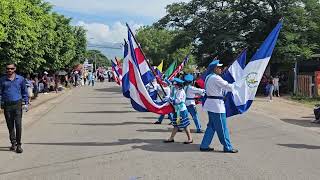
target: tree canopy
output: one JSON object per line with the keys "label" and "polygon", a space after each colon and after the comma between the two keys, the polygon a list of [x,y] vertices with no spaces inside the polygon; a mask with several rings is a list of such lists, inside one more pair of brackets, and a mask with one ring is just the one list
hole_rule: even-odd
{"label": "tree canopy", "polygon": [[111,62],[101,51],[97,50],[88,50],[86,53],[86,57],[89,61],[90,64],[92,64],[96,63],[96,67],[104,67],[111,66]]}
{"label": "tree canopy", "polygon": [[0,66],[4,66],[6,63],[11,62],[17,64],[20,71],[28,73],[39,70],[58,70],[69,66],[73,64],[84,60],[87,45],[86,38],[86,31],[81,27],[75,27],[71,25],[71,19],[59,14],[52,12],[52,6],[48,3],[41,0],[0,0]]}
{"label": "tree canopy", "polygon": [[[280,35],[278,43],[271,62],[291,62],[298,54],[301,59],[309,59],[312,54],[319,53],[320,13],[320,2],[316,0],[245,0],[241,1],[237,0],[192,0],[188,3],[174,3],[167,6],[167,14],[151,27],[145,28],[137,34],[147,52],[151,50],[149,55],[157,60],[163,58],[163,52],[157,49],[166,49],[169,54],[178,49],[192,44],[194,50],[192,51],[199,65],[207,65],[216,55],[225,62],[231,62],[244,48],[248,48],[250,57],[255,52],[262,42],[275,26],[281,18],[284,18],[284,27]],[[162,41],[164,47],[157,44],[157,41],[144,41],[144,35],[151,36],[150,33],[156,37],[158,41]],[[157,37],[157,35],[163,35],[165,31],[168,31],[167,36]],[[159,58],[155,57],[154,53],[160,51]]]}

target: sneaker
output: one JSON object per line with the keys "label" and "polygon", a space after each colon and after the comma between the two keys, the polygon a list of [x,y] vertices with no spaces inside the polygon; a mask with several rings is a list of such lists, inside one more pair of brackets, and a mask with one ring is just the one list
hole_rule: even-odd
{"label": "sneaker", "polygon": [[21,145],[18,145],[16,149],[16,153],[22,153],[23,152],[23,148],[22,150]]}
{"label": "sneaker", "polygon": [[161,124],[162,122],[157,121],[153,124]]}
{"label": "sneaker", "polygon": [[233,150],[224,151],[224,153],[236,153],[240,152],[236,149],[231,149]]}
{"label": "sneaker", "polygon": [[16,144],[12,144],[10,148],[10,151],[16,151]]}

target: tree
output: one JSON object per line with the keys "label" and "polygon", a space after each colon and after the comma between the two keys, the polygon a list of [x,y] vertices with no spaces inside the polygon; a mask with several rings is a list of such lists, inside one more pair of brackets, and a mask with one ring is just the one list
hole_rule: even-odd
{"label": "tree", "polygon": [[96,63],[96,67],[106,67],[111,66],[111,62],[110,61],[101,51],[97,50],[88,50],[86,53],[86,57],[89,61],[90,64],[92,64]]}
{"label": "tree", "polygon": [[275,62],[287,62],[298,54],[306,59],[319,51],[319,43],[320,7],[319,9],[320,2],[316,0],[281,0],[277,1],[263,0],[259,1],[255,0],[246,0],[242,1],[234,0],[193,0],[188,3],[175,3],[167,6],[167,15],[153,25],[160,28],[172,29],[189,32],[185,35],[194,40],[195,54],[199,65],[207,65],[213,57],[217,56],[226,62],[232,62],[239,52],[246,47],[249,49],[249,56],[252,55],[281,18],[284,17],[284,27],[281,33],[273,58]]}
{"label": "tree", "polygon": [[[144,27],[138,30],[137,34],[137,38],[141,46],[146,55],[151,61],[152,64],[156,66],[161,63],[162,59],[164,62],[164,70],[176,59],[178,63],[182,62],[187,55],[190,54],[193,48],[192,47],[190,39],[184,37],[184,31],[172,31],[165,29],[158,28],[154,26],[150,26],[148,27]],[[193,56],[190,56],[189,64],[195,62]]]}
{"label": "tree", "polygon": [[74,62],[83,60],[84,55],[86,51],[86,35],[83,28],[71,26],[71,19],[65,17],[56,13],[52,13],[52,6],[48,3],[41,0],[21,0],[17,1],[13,0],[1,0],[0,5],[0,66],[2,66],[8,62],[16,63],[18,66],[20,71],[27,73],[42,70],[58,70],[67,66],[71,66]]}

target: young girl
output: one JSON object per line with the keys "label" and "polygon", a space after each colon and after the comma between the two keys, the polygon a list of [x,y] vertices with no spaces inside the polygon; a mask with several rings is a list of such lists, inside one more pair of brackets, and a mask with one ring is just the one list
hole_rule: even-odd
{"label": "young girl", "polygon": [[174,116],[173,119],[173,124],[174,128],[172,132],[171,137],[167,140],[163,142],[168,143],[172,143],[174,142],[174,138],[179,129],[180,128],[184,128],[188,138],[189,139],[183,143],[185,144],[189,144],[193,143],[193,140],[191,136],[190,130],[188,126],[190,125],[190,122],[188,118],[188,113],[187,108],[185,104],[186,96],[183,86],[184,81],[180,79],[176,78],[175,78],[173,82],[174,86],[175,86],[176,90],[173,96],[170,100],[174,106],[175,110]]}

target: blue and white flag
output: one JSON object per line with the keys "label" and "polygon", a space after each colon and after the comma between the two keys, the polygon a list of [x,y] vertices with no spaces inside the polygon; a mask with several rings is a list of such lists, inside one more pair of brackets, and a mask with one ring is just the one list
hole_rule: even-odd
{"label": "blue and white flag", "polygon": [[278,38],[280,31],[282,27],[282,22],[279,22],[260,47],[254,55],[249,63],[243,69],[239,64],[238,68],[237,65],[230,67],[228,71],[233,79],[226,79],[231,82],[234,81],[235,87],[232,93],[234,104],[234,106],[226,107],[227,117],[228,117],[245,112],[249,109],[254,99],[259,85],[262,77],[268,64],[270,60]]}
{"label": "blue and white flag", "polygon": [[[229,67],[227,71],[226,71],[222,74],[222,78],[227,81],[231,84],[235,82],[236,81],[240,81],[243,76],[244,71],[246,64],[246,60],[247,50],[244,50],[233,64]],[[225,102],[226,113],[227,117],[229,117],[237,114],[241,114],[242,112],[238,110],[238,108],[235,103],[234,101],[234,97],[232,92],[228,92],[225,96],[226,97]]]}

